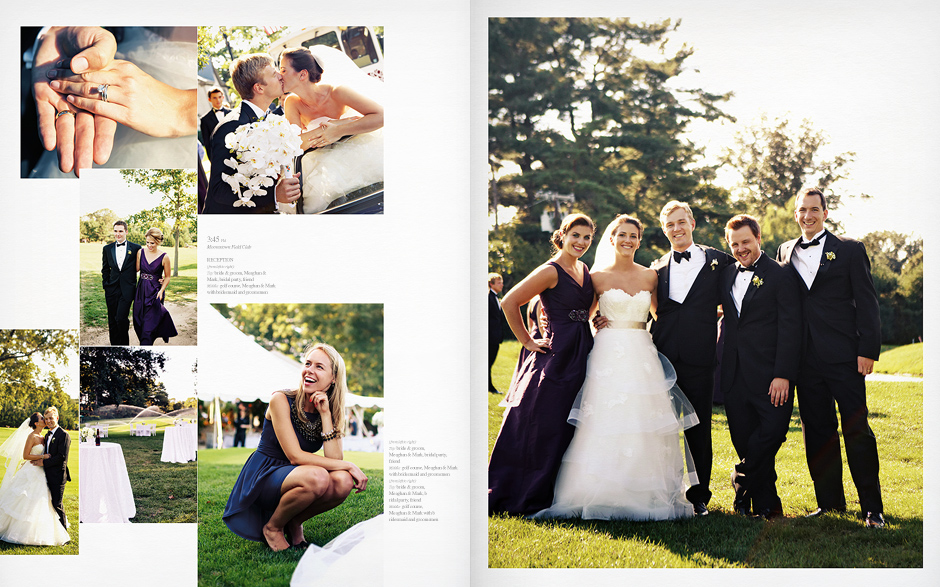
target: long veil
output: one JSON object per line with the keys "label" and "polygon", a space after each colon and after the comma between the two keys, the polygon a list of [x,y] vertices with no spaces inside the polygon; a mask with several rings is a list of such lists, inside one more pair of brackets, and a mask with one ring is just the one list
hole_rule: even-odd
{"label": "long veil", "polygon": [[380,104],[384,104],[384,82],[365,73],[343,52],[332,47],[324,45],[317,45],[309,48],[311,53],[323,72],[320,81],[333,86],[346,86],[365,96],[374,100]]}
{"label": "long veil", "polygon": [[29,423],[29,418],[21,424],[17,430],[0,445],[0,462],[3,462],[6,468],[0,487],[1,489],[11,480],[17,469],[22,456],[26,441],[33,430]]}
{"label": "long veil", "polygon": [[601,236],[597,241],[597,247],[595,253],[595,258],[590,270],[592,272],[612,266],[614,263],[616,254],[613,243],[611,242],[610,233],[612,229],[622,222],[615,218],[604,230],[601,234]]}

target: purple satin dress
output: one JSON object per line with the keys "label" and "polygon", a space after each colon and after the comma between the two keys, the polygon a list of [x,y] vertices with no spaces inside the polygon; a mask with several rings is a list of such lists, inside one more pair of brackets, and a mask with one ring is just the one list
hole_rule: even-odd
{"label": "purple satin dress", "polygon": [[501,404],[510,406],[505,416],[489,462],[489,513],[507,512],[511,514],[528,515],[552,506],[555,480],[564,454],[573,436],[575,428],[567,422],[568,414],[585,378],[587,357],[593,345],[588,314],[595,295],[590,276],[585,266],[581,286],[555,262],[549,262],[558,271],[558,284],[554,287],[541,293],[540,298],[549,323],[545,337],[551,339],[551,351],[544,353],[529,353],[517,366],[506,400]]}
{"label": "purple satin dress", "polygon": [[141,346],[152,346],[154,341],[158,338],[162,338],[164,343],[168,343],[169,338],[178,334],[172,319],[163,304],[164,299],[158,299],[157,295],[160,289],[159,279],[163,278],[163,259],[166,254],[162,253],[151,263],[147,262],[143,250],[141,250],[140,267],[140,275],[136,291],[133,309],[133,320],[134,328]]}

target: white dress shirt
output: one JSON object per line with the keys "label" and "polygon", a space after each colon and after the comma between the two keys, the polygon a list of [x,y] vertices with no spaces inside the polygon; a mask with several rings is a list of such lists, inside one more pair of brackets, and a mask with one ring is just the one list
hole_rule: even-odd
{"label": "white dress shirt", "polygon": [[56,426],[55,428],[49,431],[49,435],[45,442],[45,452],[49,454],[49,446],[53,438],[55,432],[60,427]]}
{"label": "white dress shirt", "polygon": [[[731,291],[733,300],[739,317],[740,316],[743,301],[749,286],[755,275],[754,271],[738,271]],[[757,261],[764,257],[763,251]]]}
{"label": "white dress shirt", "polygon": [[694,281],[706,263],[706,256],[704,250],[693,244],[686,250],[692,254],[690,260],[684,260],[680,263],[677,263],[673,254],[674,251],[670,251],[669,298],[679,303],[683,303]]}
{"label": "white dress shirt", "polygon": [[796,269],[808,288],[811,288],[819,268],[827,234],[827,231],[823,231],[821,236],[817,236],[819,244],[804,249],[799,246],[799,242],[803,242],[802,239],[795,244],[791,255],[791,262]]}
{"label": "white dress shirt", "polygon": [[117,266],[120,271],[123,265],[124,260],[127,255],[127,242],[126,240],[122,243],[115,243],[115,254]]}

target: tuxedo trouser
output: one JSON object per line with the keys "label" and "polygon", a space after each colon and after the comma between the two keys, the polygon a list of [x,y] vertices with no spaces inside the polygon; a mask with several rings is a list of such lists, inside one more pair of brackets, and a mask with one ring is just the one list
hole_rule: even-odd
{"label": "tuxedo trouser", "polygon": [[488,379],[488,387],[489,391],[497,391],[492,381],[492,367],[498,355],[500,344],[499,342],[494,343],[490,341],[488,350],[489,354],[488,358],[489,362]]}
{"label": "tuxedo trouser", "polygon": [[129,335],[130,323],[129,316],[131,305],[133,300],[125,298],[121,295],[119,290],[117,293],[109,293],[106,289],[106,304],[108,313],[109,335],[110,344],[114,346],[122,345],[125,346],[129,345]]}
{"label": "tuxedo trouser", "polygon": [[699,420],[699,424],[685,430],[684,434],[688,448],[693,460],[699,484],[691,486],[686,493],[686,498],[693,503],[701,502],[707,504],[712,494],[709,489],[713,457],[712,448],[711,428],[714,381],[714,367],[690,365],[677,361],[672,364],[676,371],[678,385],[689,400]]}
{"label": "tuxedo trouser", "polygon": [[842,464],[836,405],[840,415],[847,459],[850,472],[858,493],[862,512],[884,513],[879,478],[879,463],[876,438],[867,421],[868,414],[864,376],[858,373],[857,361],[832,364],[820,360],[810,339],[797,383],[797,393],[808,467],[813,480],[818,508],[844,510],[846,506],[842,477]]}
{"label": "tuxedo trouser", "polygon": [[782,512],[782,506],[775,487],[777,477],[775,469],[775,458],[786,437],[792,415],[794,399],[792,385],[787,400],[783,405],[775,407],[771,402],[768,393],[769,389],[749,389],[746,384],[739,368],[729,391],[725,396],[725,406],[732,443],[741,462],[735,467],[737,472],[744,475],[737,479],[744,491],[744,496],[752,500],[755,511],[765,511]]}
{"label": "tuxedo trouser", "polygon": [[63,527],[67,527],[66,518],[62,502],[64,493],[65,483],[63,482],[52,481],[47,483],[50,493],[52,505],[61,522]]}

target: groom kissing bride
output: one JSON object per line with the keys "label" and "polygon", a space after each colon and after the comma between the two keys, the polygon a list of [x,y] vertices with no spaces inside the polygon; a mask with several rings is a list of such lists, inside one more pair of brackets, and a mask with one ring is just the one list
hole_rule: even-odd
{"label": "groom kissing bride", "polygon": [[[58,409],[50,406],[44,414],[34,413],[0,447],[0,458],[5,459],[6,471],[0,484],[0,540],[17,544],[36,545],[62,545],[69,542],[68,525],[62,502],[66,482],[71,481],[67,465],[70,446],[70,435],[58,425]],[[30,461],[19,468],[19,460]],[[49,428],[49,432],[42,436],[42,428]]]}

